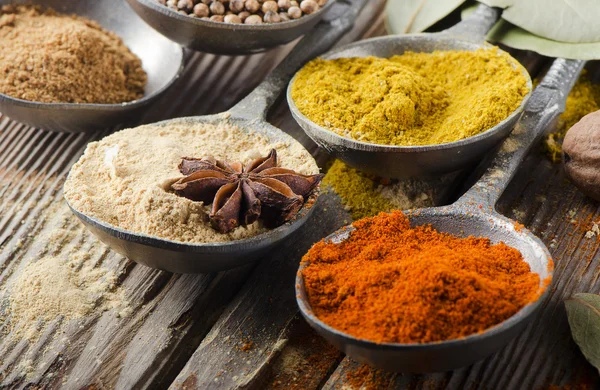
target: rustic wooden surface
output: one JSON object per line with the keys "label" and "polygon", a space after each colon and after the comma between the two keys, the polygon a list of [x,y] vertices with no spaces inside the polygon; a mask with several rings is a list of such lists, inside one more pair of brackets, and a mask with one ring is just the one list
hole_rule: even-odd
{"label": "rustic wooden surface", "polygon": [[[257,264],[219,274],[199,275],[175,275],[138,266],[104,247],[74,219],[63,201],[61,189],[68,170],[88,142],[101,138],[108,132],[75,135],[39,131],[0,116],[0,308],[2,335],[0,339],[0,387],[5,388],[147,388],[328,389],[349,388],[438,389],[540,389],[584,381],[591,389],[600,387],[598,375],[583,357],[571,339],[562,301],[575,292],[600,292],[600,242],[597,237],[585,238],[585,233],[600,216],[597,203],[587,199],[566,181],[559,165],[549,163],[538,150],[533,151],[501,201],[500,210],[531,228],[550,248],[557,264],[552,292],[538,317],[519,338],[495,355],[472,366],[452,372],[427,375],[405,375],[372,371],[345,357],[315,334],[298,315],[292,284],[300,257],[312,243],[350,220],[333,193],[323,197],[313,221]],[[109,311],[65,324],[61,317],[39,330],[39,338],[32,342],[12,337],[19,324],[10,321],[6,307],[13,280],[26,265],[46,253],[66,256],[73,250],[86,250],[96,264],[116,270],[132,307],[132,315],[120,317]],[[220,57],[190,53],[184,76],[139,122],[132,125],[180,116],[213,113],[225,110],[248,93],[287,54],[292,44],[266,54],[243,57]],[[372,0],[345,42],[384,33],[381,11],[383,0]],[[317,148],[294,123],[283,101],[270,112],[270,122],[294,135],[309,148],[323,167],[329,157]],[[543,72],[549,61],[531,53],[514,53],[535,76]]]}

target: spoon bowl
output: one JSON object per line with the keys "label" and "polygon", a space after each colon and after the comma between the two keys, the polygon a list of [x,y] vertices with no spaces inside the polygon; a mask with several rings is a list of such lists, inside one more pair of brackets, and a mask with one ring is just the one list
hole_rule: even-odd
{"label": "spoon bowl", "polygon": [[[310,138],[337,158],[358,169],[381,177],[398,178],[431,177],[463,169],[479,161],[505,138],[507,137],[519,119],[530,96],[530,92],[525,96],[518,108],[511,113],[506,119],[483,133],[461,140],[443,144],[420,146],[396,146],[367,143],[344,137],[317,124],[301,113],[290,94],[295,77],[287,88],[287,101],[294,118]],[[387,58],[407,52],[428,52],[450,50],[472,51],[491,46],[487,44],[459,39],[449,34],[418,34],[397,37],[393,36],[369,39],[344,46],[320,57],[330,59],[373,56]],[[532,86],[531,78],[526,70],[515,61],[514,66],[520,68],[530,90]]]}
{"label": "spoon bowl", "polygon": [[[547,286],[552,276],[552,261],[548,251],[541,241],[529,232],[515,230],[515,222],[497,214],[492,215],[481,212],[469,212],[473,210],[465,205],[460,207],[427,208],[406,213],[413,226],[430,224],[439,231],[462,237],[480,236],[483,231],[493,243],[503,242],[521,252],[525,261],[530,265],[532,271],[540,276],[540,298],[524,307],[509,319],[481,333],[458,339],[440,342],[420,344],[378,343],[354,337],[329,326],[320,320],[311,309],[304,285],[302,270],[309,264],[302,264],[296,278],[296,294],[301,313],[311,326],[322,336],[339,349],[357,361],[390,371],[415,372],[441,372],[469,365],[488,356],[498,350],[523,331],[547,295]],[[337,243],[346,240],[353,229],[349,225],[328,236],[325,240]]]}
{"label": "spoon bowl", "polygon": [[43,103],[24,100],[0,94],[0,112],[17,121],[36,127],[54,131],[77,132],[89,132],[109,128],[136,118],[139,114],[167,90],[179,76],[183,68],[183,52],[180,46],[165,38],[145,24],[126,4],[118,0],[91,1],[69,0],[0,0],[0,5],[17,4],[32,4],[51,8],[63,14],[75,14],[96,21],[106,29],[117,34],[131,51],[141,59],[142,65],[148,76],[144,97],[135,101],[116,104]]}
{"label": "spoon bowl", "polygon": [[182,14],[161,4],[156,0],[126,0],[139,16],[151,26],[166,37],[190,49],[217,54],[236,55],[256,53],[290,42],[311,30],[323,17],[327,10],[331,8],[335,0],[330,0],[320,9],[316,12],[297,19],[279,23],[255,25],[227,23],[201,19]]}
{"label": "spoon bowl", "polygon": [[[82,221],[84,225],[104,243],[117,252],[138,263],[154,268],[175,273],[205,273],[222,271],[238,267],[252,262],[264,255],[276,244],[300,228],[309,219],[320,192],[316,189],[309,196],[303,207],[293,219],[274,229],[251,238],[236,241],[212,243],[184,243],[128,231],[82,213],[69,206],[75,215]],[[265,135],[274,143],[298,143],[294,139],[266,122],[233,117],[225,113],[211,116],[182,118],[160,122],[156,126],[184,125],[194,125],[200,122],[211,124],[226,121],[242,129]]]}

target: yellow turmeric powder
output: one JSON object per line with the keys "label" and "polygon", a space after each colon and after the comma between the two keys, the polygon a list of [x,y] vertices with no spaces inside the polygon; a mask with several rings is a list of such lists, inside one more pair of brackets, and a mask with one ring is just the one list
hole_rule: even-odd
{"label": "yellow turmeric powder", "polygon": [[317,59],[310,62],[299,72],[292,86],[291,95],[296,105],[302,113],[317,124],[342,136],[369,143],[410,146],[447,143],[473,136],[485,131],[507,118],[520,104],[529,91],[528,79],[523,75],[524,70],[513,58],[495,48],[472,51],[438,51],[431,53],[420,53],[408,52],[388,59],[372,57],[362,58],[343,58],[331,60]]}
{"label": "yellow turmeric powder", "polygon": [[572,89],[566,100],[565,110],[559,118],[556,131],[548,135],[545,140],[544,145],[548,155],[553,162],[561,162],[562,142],[568,130],[584,116],[600,109],[600,84],[592,84],[585,69],[582,74]]}

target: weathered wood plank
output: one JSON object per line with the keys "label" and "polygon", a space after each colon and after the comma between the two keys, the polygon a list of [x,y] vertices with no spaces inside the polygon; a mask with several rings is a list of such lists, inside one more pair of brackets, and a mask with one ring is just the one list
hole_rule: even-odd
{"label": "weathered wood plank", "polygon": [[[18,388],[29,386],[79,388],[88,386],[130,388],[149,388],[164,387],[172,381],[231,298],[240,289],[252,266],[220,274],[188,276],[173,275],[133,264],[104,247],[74,219],[62,198],[62,185],[70,167],[88,142],[103,137],[105,133],[75,135],[48,132],[30,128],[1,117],[0,122],[0,290],[1,298],[0,314],[8,320],[0,325],[6,333],[0,340],[0,386]],[[74,251],[84,248],[92,254],[92,260],[118,272],[133,312],[130,316],[119,318],[111,311],[66,323],[59,318],[40,329],[41,338],[34,342],[16,339],[10,330],[20,325],[12,323],[7,310],[11,284],[26,265],[47,251],[48,236],[57,231],[64,233],[65,246],[51,250],[56,255],[65,257]],[[189,55],[186,70],[176,85],[138,122],[146,123],[171,117],[211,113],[225,110],[251,90],[290,49],[291,45],[264,54],[242,57],[222,57],[198,54]]]}

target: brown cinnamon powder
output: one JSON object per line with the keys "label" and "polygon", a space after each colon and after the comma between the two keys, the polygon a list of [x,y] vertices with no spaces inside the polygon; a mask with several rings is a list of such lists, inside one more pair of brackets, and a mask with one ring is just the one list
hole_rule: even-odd
{"label": "brown cinnamon powder", "polygon": [[138,57],[129,50],[118,36],[105,30],[97,23],[84,18],[72,15],[61,15],[50,9],[44,10],[39,7],[18,5],[5,5],[0,8],[0,93],[24,100],[51,103],[89,103],[112,104],[132,101],[143,97],[147,76]]}

